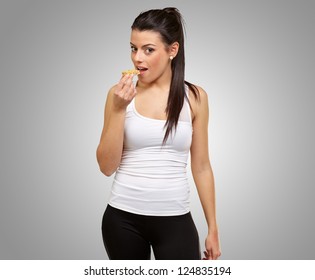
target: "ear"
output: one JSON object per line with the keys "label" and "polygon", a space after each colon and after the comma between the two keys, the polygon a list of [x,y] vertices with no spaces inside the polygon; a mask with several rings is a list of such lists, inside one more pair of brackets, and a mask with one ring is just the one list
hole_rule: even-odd
{"label": "ear", "polygon": [[179,43],[178,42],[174,42],[174,43],[170,45],[169,50],[169,56],[171,56],[175,58],[178,52],[179,47]]}

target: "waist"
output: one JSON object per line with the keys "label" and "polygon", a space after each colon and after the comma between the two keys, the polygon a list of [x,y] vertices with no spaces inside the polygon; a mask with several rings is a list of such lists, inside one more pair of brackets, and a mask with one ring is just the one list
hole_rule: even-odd
{"label": "waist", "polygon": [[110,204],[115,207],[132,213],[148,215],[180,215],[189,211],[189,187],[186,168],[187,164],[188,152],[181,152],[170,149],[154,147],[156,148],[149,147],[135,150],[128,149],[124,150],[119,168],[115,175],[111,193]]}
{"label": "waist", "polygon": [[168,216],[171,215],[180,215],[189,212],[189,196],[190,190],[187,177],[168,179],[162,178],[157,179],[144,177],[135,177],[135,176],[117,172],[112,186],[110,200],[109,204],[115,207],[132,213],[146,215]]}
{"label": "waist", "polygon": [[109,203],[113,206],[122,210],[137,214],[148,215],[165,216],[180,215],[189,212],[189,196],[190,190],[187,177],[186,172],[179,174],[170,172],[166,177],[165,173],[163,177],[162,177],[155,174],[137,171],[131,172],[125,172],[122,170],[118,170],[115,175],[111,191],[111,194]]}

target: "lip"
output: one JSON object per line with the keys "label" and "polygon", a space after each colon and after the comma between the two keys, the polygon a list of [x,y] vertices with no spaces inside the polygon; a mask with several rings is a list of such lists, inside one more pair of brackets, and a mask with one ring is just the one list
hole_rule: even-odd
{"label": "lip", "polygon": [[141,75],[147,71],[149,69],[146,67],[140,66],[136,66],[136,70],[137,68],[140,72],[140,76]]}

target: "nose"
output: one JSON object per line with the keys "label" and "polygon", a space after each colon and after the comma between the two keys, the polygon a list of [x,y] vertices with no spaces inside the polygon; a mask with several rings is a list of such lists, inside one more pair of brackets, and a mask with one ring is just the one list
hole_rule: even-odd
{"label": "nose", "polygon": [[137,50],[134,54],[134,55],[133,57],[135,62],[142,62],[143,60],[143,55],[141,51],[142,50]]}

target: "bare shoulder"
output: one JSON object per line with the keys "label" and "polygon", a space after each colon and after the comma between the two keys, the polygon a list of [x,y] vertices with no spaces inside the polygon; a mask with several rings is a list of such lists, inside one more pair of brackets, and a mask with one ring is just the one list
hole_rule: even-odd
{"label": "bare shoulder", "polygon": [[191,105],[193,119],[195,119],[198,115],[203,114],[207,114],[208,112],[208,95],[206,91],[201,87],[197,85],[194,85],[198,92],[196,93],[198,94],[197,99],[190,89],[189,94],[189,98]]}
{"label": "bare shoulder", "polygon": [[116,84],[112,86],[108,91],[106,98],[106,104],[110,103],[112,101],[115,90],[116,90],[117,84]]}

